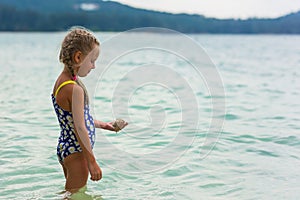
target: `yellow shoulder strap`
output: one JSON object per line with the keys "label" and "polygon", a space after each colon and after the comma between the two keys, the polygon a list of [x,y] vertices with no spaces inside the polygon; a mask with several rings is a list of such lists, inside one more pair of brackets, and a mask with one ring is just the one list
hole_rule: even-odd
{"label": "yellow shoulder strap", "polygon": [[56,91],[54,96],[56,97],[60,89],[64,86],[68,84],[76,84],[76,82],[71,80],[67,81],[66,81],[60,84]]}

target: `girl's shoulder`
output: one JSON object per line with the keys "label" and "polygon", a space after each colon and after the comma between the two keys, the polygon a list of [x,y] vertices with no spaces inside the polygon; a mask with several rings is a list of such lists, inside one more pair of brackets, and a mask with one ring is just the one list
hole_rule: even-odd
{"label": "girl's shoulder", "polygon": [[71,77],[67,76],[63,71],[58,77],[55,82],[53,89],[53,93],[55,97],[56,96],[55,93],[62,92],[59,90],[64,90],[65,92],[69,91],[70,93],[70,88],[72,92],[72,89],[76,83],[75,81],[70,80],[70,78]]}
{"label": "girl's shoulder", "polygon": [[53,89],[53,95],[55,98],[57,104],[62,108],[67,111],[72,111],[71,105],[72,105],[73,92],[78,89],[78,85],[72,81],[68,80],[66,80],[60,79],[62,80],[57,80]]}
{"label": "girl's shoulder", "polygon": [[79,87],[80,88],[81,88],[75,81],[69,80],[59,80],[61,81],[57,81],[54,86],[53,91],[54,96],[58,95],[60,93],[67,93],[71,95],[72,95],[73,90],[76,88],[77,91]]}

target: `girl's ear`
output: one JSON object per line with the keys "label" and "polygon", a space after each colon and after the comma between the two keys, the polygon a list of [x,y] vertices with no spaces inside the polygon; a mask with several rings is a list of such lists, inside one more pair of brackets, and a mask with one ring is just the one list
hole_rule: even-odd
{"label": "girl's ear", "polygon": [[74,55],[74,60],[76,64],[77,64],[81,63],[82,59],[82,52],[81,51],[77,51]]}

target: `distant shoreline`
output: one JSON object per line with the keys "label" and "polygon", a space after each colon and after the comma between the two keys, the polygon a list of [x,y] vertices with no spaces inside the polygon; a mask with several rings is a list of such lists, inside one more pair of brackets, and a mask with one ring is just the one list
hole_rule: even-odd
{"label": "distant shoreline", "polygon": [[188,34],[290,34],[300,34],[300,12],[293,13],[277,18],[263,18],[235,19],[226,19],[208,18],[201,15],[179,14],[174,14],[163,12],[159,12],[135,8],[111,1],[88,0],[99,4],[99,10],[91,11],[80,10],[75,6],[82,2],[78,0],[68,1],[52,0],[52,2],[35,0],[28,0],[24,4],[17,1],[2,0],[0,4],[0,32],[57,32],[66,30],[74,25],[78,25],[86,27],[91,30],[105,32],[121,32],[135,28],[144,27],[156,27],[165,28]]}
{"label": "distant shoreline", "polygon": [[[243,35],[256,36],[254,35],[261,36],[268,36],[266,35],[275,36],[285,36],[283,35],[290,36],[300,36],[300,33],[188,33],[178,32],[180,33],[188,35],[229,35],[227,36],[234,35]],[[5,33],[22,33],[26,34],[35,33],[63,33],[69,30],[67,28],[66,30],[48,31],[41,31],[37,30],[33,31],[0,31],[0,34]],[[122,31],[106,31],[92,30],[93,32],[98,33],[117,33],[129,31],[130,29]],[[135,33],[154,33],[152,32],[144,32],[139,31]],[[156,27],[159,28],[161,27]],[[169,34],[171,33],[166,33]]]}

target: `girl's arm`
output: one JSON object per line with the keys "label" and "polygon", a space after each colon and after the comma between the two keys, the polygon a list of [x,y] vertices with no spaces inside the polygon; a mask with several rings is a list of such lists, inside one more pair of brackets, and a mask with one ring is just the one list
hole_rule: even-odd
{"label": "girl's arm", "polygon": [[94,120],[95,127],[98,128],[104,129],[106,130],[115,131],[115,129],[112,124],[114,123],[112,122],[108,122],[108,123],[97,120]]}
{"label": "girl's arm", "polygon": [[74,119],[75,133],[82,150],[82,152],[87,161],[90,174],[91,174],[91,179],[95,181],[100,180],[102,177],[102,173],[100,168],[97,163],[91,148],[90,140],[88,135],[88,131],[85,124],[84,111],[84,93],[83,89],[79,86],[78,85],[74,85],[73,89],[72,100],[71,98],[73,121]]}

